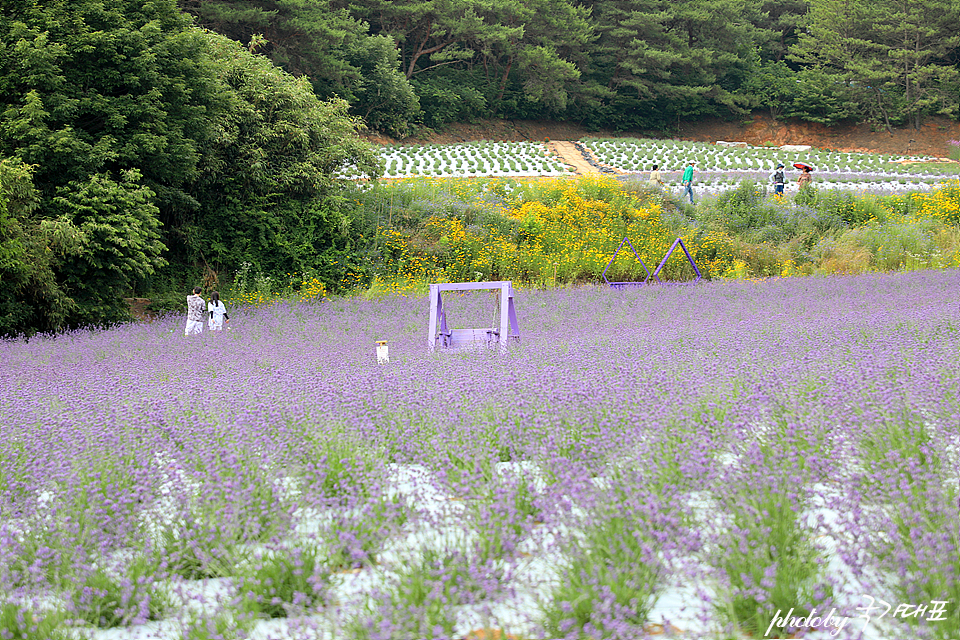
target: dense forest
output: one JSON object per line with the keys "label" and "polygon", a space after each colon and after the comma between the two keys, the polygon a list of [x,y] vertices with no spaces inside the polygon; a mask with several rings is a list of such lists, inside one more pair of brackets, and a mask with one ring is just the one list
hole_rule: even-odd
{"label": "dense forest", "polygon": [[569,119],[594,127],[668,130],[682,119],[768,109],[777,117],[793,117],[830,124],[845,120],[869,120],[885,127],[919,123],[926,114],[956,115],[960,90],[960,31],[960,4],[955,0],[879,0],[867,3],[832,0],[674,0],[376,0],[181,0],[181,7],[205,27],[256,48],[293,75],[309,77],[318,96],[345,98],[370,127],[401,136],[420,126],[437,128],[447,122],[483,117]]}
{"label": "dense forest", "polygon": [[878,0],[870,3],[829,0],[585,0],[443,0],[342,2],[325,0],[5,0],[0,7],[0,336],[115,322],[128,317],[124,294],[182,287],[203,272],[231,271],[248,262],[262,273],[309,272],[332,289],[357,269],[361,213],[336,172],[348,165],[375,177],[380,171],[379,155],[357,135],[363,125],[394,136],[483,117],[567,119],[593,127],[670,130],[683,121],[768,108],[774,116],[823,122],[869,121],[883,127],[917,126],[930,114],[956,117],[960,92],[960,4],[955,0]]}

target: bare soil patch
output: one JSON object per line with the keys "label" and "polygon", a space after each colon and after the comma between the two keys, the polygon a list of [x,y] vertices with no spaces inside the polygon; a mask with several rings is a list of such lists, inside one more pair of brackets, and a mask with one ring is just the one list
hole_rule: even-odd
{"label": "bare soil patch", "polygon": [[932,118],[926,121],[919,130],[909,127],[894,129],[893,134],[864,124],[829,127],[815,123],[775,120],[767,114],[754,114],[748,121],[730,121],[714,118],[692,123],[680,123],[678,132],[590,130],[570,122],[503,120],[487,120],[474,123],[459,123],[422,137],[397,140],[373,133],[366,135],[369,140],[382,144],[448,144],[471,141],[569,141],[589,137],[623,137],[672,138],[712,143],[718,141],[743,142],[753,145],[809,144],[817,148],[851,152],[871,152],[889,154],[918,154],[942,157],[947,155],[947,141],[960,139],[960,123],[944,118]]}
{"label": "bare soil patch", "polygon": [[143,322],[150,322],[156,319],[156,315],[147,308],[151,301],[151,299],[145,298],[125,298],[125,300],[129,306],[131,314],[136,320]]}

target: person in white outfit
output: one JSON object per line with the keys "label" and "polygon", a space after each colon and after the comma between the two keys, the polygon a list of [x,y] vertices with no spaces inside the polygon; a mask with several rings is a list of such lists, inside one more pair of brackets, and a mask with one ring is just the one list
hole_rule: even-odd
{"label": "person in white outfit", "polygon": [[185,336],[201,333],[204,325],[205,307],[205,302],[200,295],[201,291],[201,287],[194,287],[192,295],[187,295],[187,302],[188,312],[185,330]]}
{"label": "person in white outfit", "polygon": [[209,329],[212,331],[219,331],[223,329],[225,321],[229,323],[229,317],[226,311],[224,303],[220,300],[219,293],[215,291],[211,295],[211,299],[207,306],[209,314]]}

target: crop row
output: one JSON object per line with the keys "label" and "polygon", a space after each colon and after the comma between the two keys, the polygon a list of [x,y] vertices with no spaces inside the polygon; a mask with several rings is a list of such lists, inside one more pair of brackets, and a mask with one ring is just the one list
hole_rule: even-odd
{"label": "crop row", "polygon": [[[697,188],[702,192],[722,191],[732,182],[762,174],[762,181],[768,181],[778,162],[787,165],[788,181],[800,173],[791,167],[794,161],[802,161],[814,166],[818,181],[832,188],[855,188],[880,191],[897,191],[927,187],[957,173],[955,167],[922,162],[928,158],[861,153],[848,153],[814,149],[801,152],[786,152],[778,149],[726,147],[703,143],[669,140],[587,139],[582,141],[595,161],[621,172],[648,172],[657,163],[670,182],[679,182],[679,173],[691,159],[697,162]],[[449,177],[476,176],[556,176],[570,173],[570,169],[548,152],[544,144],[525,142],[477,142],[448,145],[390,146],[382,150],[386,178],[422,176]]]}

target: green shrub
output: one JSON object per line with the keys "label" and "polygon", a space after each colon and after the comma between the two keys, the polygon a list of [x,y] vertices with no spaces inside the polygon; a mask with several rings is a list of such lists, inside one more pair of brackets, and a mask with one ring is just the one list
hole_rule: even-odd
{"label": "green shrub", "polygon": [[856,227],[871,221],[883,222],[887,220],[891,211],[884,205],[883,201],[873,196],[865,195],[856,195],[848,191],[832,190],[826,190],[819,193],[815,203],[817,208],[824,213],[836,216],[847,226]]}
{"label": "green shrub", "polygon": [[343,637],[358,640],[382,637],[382,629],[391,628],[392,638],[453,638],[457,619],[454,607],[483,600],[499,586],[502,575],[502,566],[479,564],[460,548],[425,548],[415,557],[404,563],[397,576],[383,591],[375,593],[364,609],[345,624]]}
{"label": "green shrub", "polygon": [[341,513],[334,517],[328,534],[329,558],[338,568],[347,569],[376,564],[377,556],[387,539],[407,522],[409,509],[398,495],[392,498],[381,497],[356,506],[350,514]]}
{"label": "green shrub", "polygon": [[903,269],[912,264],[918,256],[929,256],[939,251],[932,234],[924,224],[919,222],[901,222],[876,225],[869,225],[844,231],[837,239],[838,247],[862,248],[869,254],[871,268],[886,271]]}
{"label": "green shrub", "polygon": [[810,205],[815,207],[819,207],[821,196],[821,191],[812,185],[810,185],[799,190],[797,194],[794,198],[795,203],[799,205]]}
{"label": "green shrub", "polygon": [[[928,621],[921,617],[905,618],[911,627],[926,627],[921,633],[919,628],[913,637],[924,637],[933,640],[953,640],[960,636],[960,557],[960,533],[956,520],[957,506],[960,495],[956,487],[939,485],[940,475],[929,474],[926,480],[918,483],[923,489],[917,491],[917,484],[909,485],[907,491],[900,490],[891,498],[896,506],[892,507],[892,526],[888,531],[888,536],[878,536],[876,552],[884,569],[891,575],[897,575],[892,589],[902,603],[930,603],[934,600],[947,601],[946,610],[937,621]],[[911,501],[906,509],[900,506],[904,500]]]}
{"label": "green shrub", "polygon": [[[915,487],[919,495],[923,490],[923,482],[930,477],[937,477],[942,473],[943,463],[933,446],[933,440],[921,417],[902,414],[890,414],[887,419],[862,434],[859,443],[860,457],[867,471],[866,478],[884,478],[894,474],[904,478],[908,484]],[[869,487],[870,492],[879,488],[874,484]]]}
{"label": "green shrub", "polygon": [[765,186],[752,181],[743,181],[734,189],[725,191],[718,196],[714,204],[715,211],[714,216],[718,217],[722,227],[736,234],[763,227],[775,223],[777,219],[776,208],[765,201]]}
{"label": "green shrub", "polygon": [[366,498],[369,494],[369,484],[373,481],[376,468],[375,459],[378,453],[374,447],[360,442],[339,427],[316,429],[311,427],[303,433],[305,445],[302,451],[305,463],[318,463],[318,471],[322,473],[322,478],[316,478],[324,496],[344,499],[351,498]]}
{"label": "green shrub", "polygon": [[399,607],[430,610],[442,604],[456,605],[468,604],[484,597],[487,591],[480,577],[484,572],[469,560],[468,555],[458,549],[451,550],[428,548],[422,551],[414,561],[406,565],[399,575],[393,593],[395,602]]}
{"label": "green shrub", "polygon": [[63,542],[65,537],[71,537],[71,533],[59,529],[52,531],[28,531],[21,541],[14,541],[13,546],[14,552],[8,566],[4,568],[12,586],[26,586],[35,580],[44,581],[59,587],[66,587],[73,583],[76,570],[77,559],[73,552],[78,551],[82,554],[84,550],[69,549]]}
{"label": "green shrub", "polygon": [[787,611],[792,609],[795,616],[807,616],[812,609],[831,597],[832,591],[822,576],[823,559],[810,541],[809,534],[801,526],[798,507],[790,502],[786,493],[767,487],[743,486],[725,505],[731,517],[727,541],[722,544],[723,552],[714,556],[727,580],[727,590],[715,605],[719,614],[737,629],[754,637],[761,637],[778,610]]}
{"label": "green shrub", "polygon": [[193,523],[193,527],[189,523],[177,530],[165,529],[160,533],[161,547],[166,566],[172,574],[191,580],[226,577],[232,574],[238,551],[235,545],[228,544],[215,536],[211,537]]}
{"label": "green shrub", "polygon": [[182,293],[178,292],[167,292],[152,298],[146,309],[152,313],[157,315],[176,314],[185,314],[186,306],[186,292]]}
{"label": "green shrub", "polygon": [[422,77],[417,76],[410,80],[418,97],[423,116],[423,125],[432,128],[441,128],[447,123],[471,120],[485,115],[489,111],[486,97],[480,89],[462,81],[466,79],[462,74],[454,79],[435,74]]}

